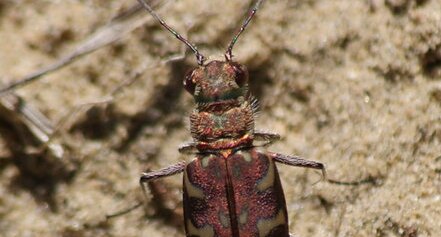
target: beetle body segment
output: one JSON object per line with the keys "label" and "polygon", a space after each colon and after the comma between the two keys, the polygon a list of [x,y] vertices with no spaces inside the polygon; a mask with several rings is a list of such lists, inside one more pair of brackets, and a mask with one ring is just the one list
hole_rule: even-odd
{"label": "beetle body segment", "polygon": [[289,236],[286,206],[283,191],[274,161],[269,155],[260,152],[253,148],[238,151],[225,157],[220,154],[200,154],[190,163],[186,167],[184,171],[184,209],[185,225],[187,236],[197,237],[285,237]]}

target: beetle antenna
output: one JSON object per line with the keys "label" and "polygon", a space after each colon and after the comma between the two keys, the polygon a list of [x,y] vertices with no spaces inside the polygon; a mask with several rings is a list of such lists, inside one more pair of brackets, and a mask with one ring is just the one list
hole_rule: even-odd
{"label": "beetle antenna", "polygon": [[171,33],[179,40],[187,45],[195,54],[197,61],[198,65],[203,65],[206,58],[198,51],[196,47],[185,38],[182,36],[176,31],[168,25],[165,22],[151,7],[145,0],[138,0],[142,7],[148,11],[159,23]]}
{"label": "beetle antenna", "polygon": [[245,29],[256,13],[260,6],[264,0],[257,0],[256,2],[250,11],[247,18],[246,18],[238,32],[234,36],[229,44],[229,45],[225,54],[225,57],[226,61],[232,61],[232,56],[233,58],[232,51],[232,50],[239,37],[241,34]]}

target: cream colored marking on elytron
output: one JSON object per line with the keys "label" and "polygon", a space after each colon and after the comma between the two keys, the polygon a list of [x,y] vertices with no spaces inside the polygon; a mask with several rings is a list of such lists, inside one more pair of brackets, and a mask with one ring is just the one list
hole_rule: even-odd
{"label": "cream colored marking on elytron", "polygon": [[188,177],[188,173],[186,172],[185,171],[184,180],[184,181],[188,196],[191,197],[200,198],[198,199],[203,199],[205,196],[202,190],[199,188],[193,185],[190,181]]}
{"label": "cream colored marking on elytron", "polygon": [[214,157],[214,156],[215,155],[211,154],[207,156],[206,156],[201,159],[201,166],[204,168],[208,167],[210,159]]}
{"label": "cream colored marking on elytron", "polygon": [[283,210],[284,209],[280,209],[276,216],[274,218],[266,219],[259,220],[257,223],[257,227],[259,232],[259,237],[264,237],[268,235],[272,229],[280,225],[286,224],[285,221],[285,216]]}
{"label": "cream colored marking on elytron", "polygon": [[275,177],[274,162],[270,160],[269,162],[268,169],[268,170],[265,176],[258,182],[257,187],[257,188],[259,191],[263,191],[273,186],[274,184]]}
{"label": "cream colored marking on elytron", "polygon": [[243,152],[245,151],[239,151],[237,152],[236,153],[236,154],[241,155],[246,162],[250,162],[252,161],[251,154],[247,151]]}
{"label": "cream colored marking on elytron", "polygon": [[243,208],[241,211],[240,215],[239,216],[239,224],[243,225],[246,224],[247,220],[248,222],[248,210],[247,208]]}
{"label": "cream colored marking on elytron", "polygon": [[225,215],[225,213],[221,212],[219,212],[218,217],[219,215],[219,219],[223,227],[226,228],[230,227],[230,220],[229,216]]}
{"label": "cream colored marking on elytron", "polygon": [[203,226],[202,228],[198,228],[194,226],[190,220],[187,220],[187,224],[186,222],[187,228],[187,236],[192,236],[209,237],[214,237],[214,230],[212,226],[208,225]]}

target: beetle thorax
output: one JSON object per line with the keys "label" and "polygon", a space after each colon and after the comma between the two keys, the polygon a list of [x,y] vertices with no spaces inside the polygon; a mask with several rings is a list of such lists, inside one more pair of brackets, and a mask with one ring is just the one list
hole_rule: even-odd
{"label": "beetle thorax", "polygon": [[252,142],[252,135],[254,128],[254,111],[253,104],[248,92],[248,72],[244,66],[234,62],[212,61],[206,65],[197,67],[188,74],[184,81],[184,85],[189,92],[193,94],[197,107],[190,116],[191,132],[194,139],[198,144],[198,149],[202,150],[207,149],[211,150],[230,149],[239,146],[250,145]]}

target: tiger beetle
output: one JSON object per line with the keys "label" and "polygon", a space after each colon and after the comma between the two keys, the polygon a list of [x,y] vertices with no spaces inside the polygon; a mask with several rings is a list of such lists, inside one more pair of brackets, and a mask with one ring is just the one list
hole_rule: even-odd
{"label": "tiger beetle", "polygon": [[248,83],[249,75],[245,66],[233,60],[232,48],[257,11],[263,0],[259,0],[255,3],[241,27],[231,40],[225,54],[225,60],[215,60],[208,62],[195,46],[165,23],[144,0],[137,1],[165,28],[194,52],[198,65],[185,76],[183,83],[185,89],[192,94],[196,103],[196,107],[190,116],[190,130],[194,141],[179,148],[180,153],[194,154],[195,158],[189,163],[181,162],[156,171],[144,172],[139,180],[144,193],[147,193],[147,183],[157,179],[183,172],[183,200],[185,233],[189,237],[290,237],[286,202],[275,162],[289,165],[316,169],[320,169],[325,177],[325,169],[322,163],[302,159],[296,156],[290,156],[277,153],[259,151],[259,147],[265,146],[279,139],[279,135],[255,130],[254,119],[258,106],[256,99],[250,95]]}

